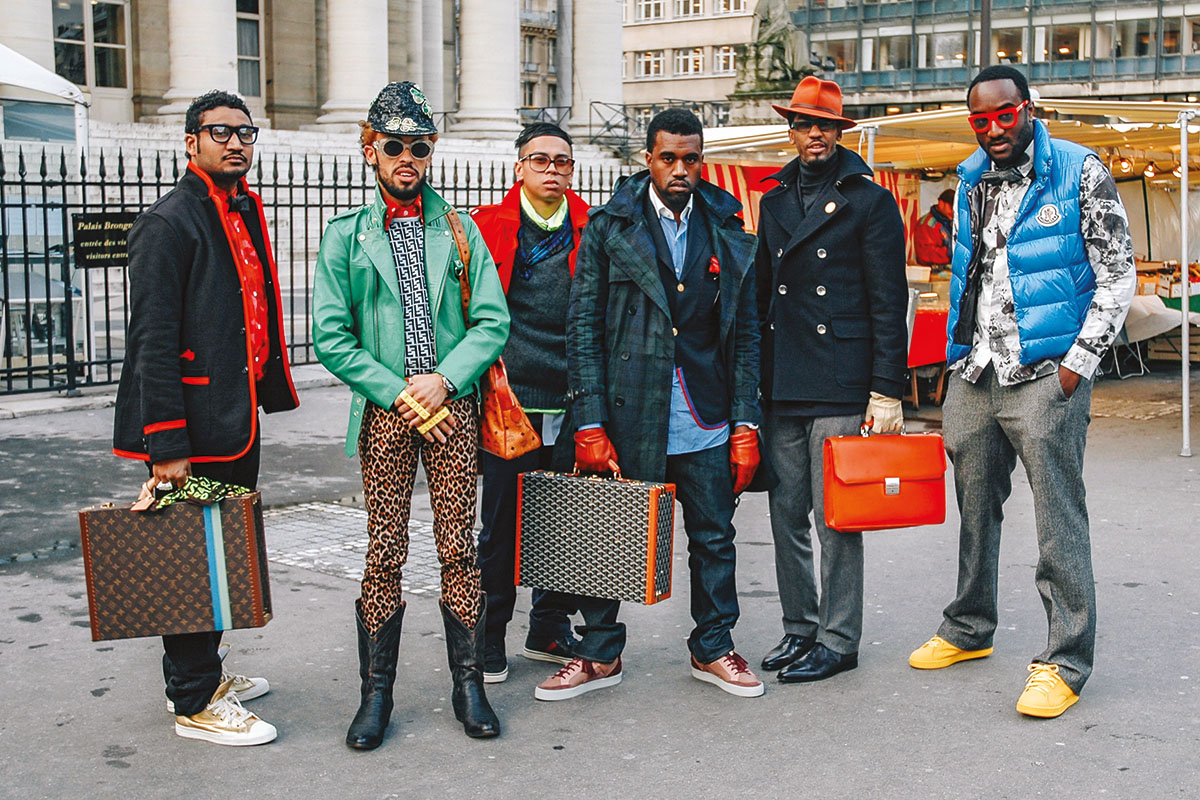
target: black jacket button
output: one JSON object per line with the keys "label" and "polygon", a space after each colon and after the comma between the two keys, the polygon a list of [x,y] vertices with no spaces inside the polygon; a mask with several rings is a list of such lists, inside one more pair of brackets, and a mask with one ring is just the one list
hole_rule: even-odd
{"label": "black jacket button", "polygon": [[624,397],[619,396],[614,399],[614,405],[618,407],[622,407],[625,402]]}

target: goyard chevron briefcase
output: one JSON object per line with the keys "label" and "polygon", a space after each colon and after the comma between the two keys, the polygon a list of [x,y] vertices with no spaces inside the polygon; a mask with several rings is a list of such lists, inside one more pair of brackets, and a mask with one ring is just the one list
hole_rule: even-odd
{"label": "goyard chevron briefcase", "polygon": [[82,509],[79,515],[93,641],[264,626],[272,617],[260,495],[253,492],[205,504],[178,502],[160,510],[138,511],[110,504]]}
{"label": "goyard chevron briefcase", "polygon": [[675,485],[613,478],[588,477],[545,471],[524,472],[518,477],[517,546],[516,583],[524,586],[646,604],[658,603],[670,596]]}

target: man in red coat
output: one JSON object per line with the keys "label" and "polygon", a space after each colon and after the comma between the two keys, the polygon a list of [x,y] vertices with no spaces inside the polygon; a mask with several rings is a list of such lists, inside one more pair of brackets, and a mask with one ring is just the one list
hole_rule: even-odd
{"label": "man in red coat", "polygon": [[[500,204],[479,207],[471,212],[497,266],[513,322],[503,355],[512,387],[544,443],[540,449],[510,461],[482,452],[483,493],[478,555],[486,601],[484,680],[489,683],[501,682],[508,676],[504,637],[507,624],[512,618],[516,595],[514,583],[517,476],[520,472],[550,468],[565,410],[566,376],[566,316],[578,245],[588,214],[588,204],[569,189],[574,169],[572,143],[568,134],[555,124],[536,123],[525,128],[517,138],[516,182]],[[566,665],[575,654],[568,616],[575,610],[573,602],[562,594],[534,589],[524,657]],[[558,463],[571,463],[573,442],[568,437]]]}
{"label": "man in red coat", "polygon": [[954,190],[948,189],[941,193],[936,204],[930,207],[930,211],[919,219],[914,234],[914,244],[915,256],[918,264],[929,266],[948,266],[951,261],[951,251],[950,246],[953,227],[953,205],[955,197]]}

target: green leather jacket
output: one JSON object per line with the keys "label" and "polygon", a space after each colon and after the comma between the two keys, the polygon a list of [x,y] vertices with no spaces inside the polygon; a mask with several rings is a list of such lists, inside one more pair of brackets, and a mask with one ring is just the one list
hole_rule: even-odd
{"label": "green leather jacket", "polygon": [[[316,265],[313,305],[313,343],[319,361],[354,391],[345,446],[347,456],[355,455],[366,400],[388,409],[406,385],[404,373],[405,350],[404,317],[395,263],[383,223],[386,206],[377,186],[373,203],[333,216],[323,236]],[[508,337],[510,319],[497,271],[484,241],[468,215],[460,215],[470,247],[470,330],[464,324],[457,271],[462,267],[446,215],[451,206],[427,185],[421,197],[425,228],[425,262],[434,327],[439,371],[459,389],[456,398],[471,394],[481,374],[500,356]]]}

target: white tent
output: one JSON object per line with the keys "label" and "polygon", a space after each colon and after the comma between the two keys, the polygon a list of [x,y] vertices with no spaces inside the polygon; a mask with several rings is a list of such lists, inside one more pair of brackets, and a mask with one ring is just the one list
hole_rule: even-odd
{"label": "white tent", "polygon": [[[1145,175],[1161,183],[1177,183],[1179,195],[1179,229],[1169,233],[1170,244],[1177,245],[1184,278],[1181,308],[1182,362],[1182,455],[1191,456],[1190,429],[1189,288],[1187,265],[1194,259],[1196,239],[1189,242],[1190,229],[1197,223],[1189,207],[1189,184],[1200,179],[1189,146],[1189,136],[1200,133],[1200,105],[1184,103],[1079,100],[1035,98],[1039,114],[1053,136],[1082,144],[1099,152],[1117,175],[1152,167]],[[872,167],[953,174],[954,167],[979,146],[965,122],[967,110],[963,105],[930,111],[861,120],[843,136],[843,145],[860,153]],[[775,124],[707,129],[704,136],[707,162],[731,161],[745,164],[784,163],[794,157],[788,141],[786,124]]]}
{"label": "white tent", "polygon": [[67,105],[72,105],[74,109],[76,146],[86,149],[88,130],[88,116],[86,99],[82,91],[74,84],[7,46],[0,44],[0,99]]}

